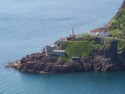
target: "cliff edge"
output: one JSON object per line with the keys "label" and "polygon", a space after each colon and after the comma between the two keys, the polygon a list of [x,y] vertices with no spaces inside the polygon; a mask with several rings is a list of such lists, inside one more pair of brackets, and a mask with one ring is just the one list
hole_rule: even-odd
{"label": "cliff edge", "polygon": [[110,32],[113,36],[114,37],[122,39],[125,39],[125,0],[124,0],[122,5],[119,9],[115,16],[113,18],[107,25],[108,28]]}
{"label": "cliff edge", "polygon": [[[125,0],[124,1],[121,7],[114,18],[110,21],[106,27],[106,28],[103,28],[96,30],[94,30],[91,32],[98,35],[92,35],[86,34],[78,36],[77,36],[74,34],[70,35],[69,37],[63,38],[62,38],[54,43],[54,45],[44,47],[40,53],[34,53],[30,55],[28,55],[17,61],[9,64],[5,67],[11,67],[16,69],[22,72],[41,73],[55,73],[74,72],[94,71],[125,71]],[[108,36],[106,35],[107,33],[107,29],[105,29],[108,28],[109,32],[112,35]],[[104,32],[102,33],[99,32],[102,31]],[[100,37],[99,33],[102,35]]]}
{"label": "cliff edge", "polygon": [[[12,63],[9,64],[8,67],[12,67],[18,70],[23,72],[42,73],[58,73],[71,72],[75,72],[94,71],[118,71],[125,70],[125,51],[124,47],[121,47],[124,42],[125,44],[125,41],[118,40],[105,38],[101,37],[93,37],[89,36],[89,37],[82,39],[88,41],[88,43],[93,43],[91,47],[91,51],[90,49],[86,52],[87,49],[83,50],[76,47],[76,48],[72,48],[73,51],[74,49],[78,50],[77,51],[73,53],[67,50],[69,49],[71,50],[68,46],[65,48],[64,45],[63,43],[64,50],[65,49],[66,49],[66,53],[69,56],[69,54],[72,54],[73,56],[69,57],[55,56],[46,55],[45,52],[38,53],[34,53],[30,55],[28,55],[24,57],[20,60],[16,62]],[[83,53],[78,57],[74,57],[73,58],[74,54],[79,54],[79,50],[80,51]],[[72,40],[73,43],[80,42],[75,40]],[[58,47],[62,48],[62,44],[58,44]],[[88,55],[88,51],[90,52]],[[86,48],[86,46],[84,47]],[[81,45],[81,42],[80,43]]]}

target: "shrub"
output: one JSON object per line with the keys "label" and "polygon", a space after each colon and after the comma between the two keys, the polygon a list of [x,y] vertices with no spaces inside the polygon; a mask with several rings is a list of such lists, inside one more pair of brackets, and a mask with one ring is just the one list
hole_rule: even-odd
{"label": "shrub", "polygon": [[59,47],[59,49],[64,50],[67,48],[67,42],[60,42]]}
{"label": "shrub", "polygon": [[91,52],[91,46],[89,42],[85,41],[69,41],[67,44],[66,52],[68,56],[69,57],[73,57],[73,56],[77,57],[78,56],[79,57],[89,55]]}
{"label": "shrub", "polygon": [[124,35],[125,37],[125,8],[121,9],[115,17],[109,22],[108,27],[111,34],[116,37],[123,39],[125,38]]}

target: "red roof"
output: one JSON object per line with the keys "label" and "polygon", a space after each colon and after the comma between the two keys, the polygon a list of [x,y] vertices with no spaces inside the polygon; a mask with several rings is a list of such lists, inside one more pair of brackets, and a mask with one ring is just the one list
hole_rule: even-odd
{"label": "red roof", "polygon": [[99,32],[108,32],[108,29],[105,27],[101,27],[103,28],[99,28],[89,31],[94,33]]}

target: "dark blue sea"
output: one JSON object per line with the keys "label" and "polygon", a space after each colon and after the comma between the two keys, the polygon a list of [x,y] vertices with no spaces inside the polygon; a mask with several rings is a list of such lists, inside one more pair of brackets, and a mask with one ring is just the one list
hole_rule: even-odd
{"label": "dark blue sea", "polygon": [[0,94],[125,94],[125,72],[112,72],[108,73],[98,72],[71,73],[63,74],[45,75],[37,74],[31,74],[21,73],[16,70],[12,69],[8,69],[4,68],[5,65],[16,60],[17,60],[26,55],[35,52],[39,52],[45,45],[49,45],[54,43],[58,39],[62,37],[68,36],[72,28],[74,28],[76,34],[87,33],[91,29],[103,26],[115,15],[123,0],[0,0]]}

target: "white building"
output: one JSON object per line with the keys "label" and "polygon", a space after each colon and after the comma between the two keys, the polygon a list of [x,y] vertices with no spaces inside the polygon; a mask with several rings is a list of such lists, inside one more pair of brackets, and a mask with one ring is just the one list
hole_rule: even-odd
{"label": "white building", "polygon": [[103,28],[98,28],[90,31],[90,35],[94,35],[99,36],[97,35],[107,37],[110,35],[107,28],[105,27],[101,27]]}
{"label": "white building", "polygon": [[60,41],[61,42],[67,42],[67,37],[63,37],[65,38],[61,38]]}
{"label": "white building", "polygon": [[53,50],[57,50],[57,46],[56,45],[52,45],[48,46],[48,45],[43,48],[43,52],[48,51],[46,52],[51,52]]}

